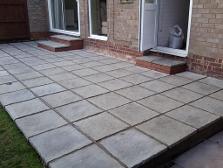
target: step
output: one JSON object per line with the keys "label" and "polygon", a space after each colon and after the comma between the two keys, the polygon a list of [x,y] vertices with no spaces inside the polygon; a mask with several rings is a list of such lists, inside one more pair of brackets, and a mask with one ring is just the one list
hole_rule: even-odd
{"label": "step", "polygon": [[44,40],[46,41],[39,41],[38,43],[38,47],[54,52],[66,51],[71,50],[71,46],[69,45],[56,42],[48,40]]}
{"label": "step", "polygon": [[186,71],[187,67],[187,65],[186,61],[177,60],[173,58],[151,55],[147,56],[145,56],[137,58],[136,61],[136,65],[153,70],[154,70],[165,73],[170,74],[175,74],[180,73]]}
{"label": "step", "polygon": [[73,46],[74,49],[83,49],[83,39],[77,38],[72,36],[62,35],[52,35],[51,37],[50,35],[50,40],[60,43],[68,45]]}

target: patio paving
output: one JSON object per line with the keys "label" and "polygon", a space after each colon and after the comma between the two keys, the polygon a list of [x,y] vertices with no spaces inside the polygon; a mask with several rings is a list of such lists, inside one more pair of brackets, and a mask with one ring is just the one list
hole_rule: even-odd
{"label": "patio paving", "polygon": [[[83,50],[54,53],[38,48],[35,42],[16,43],[0,45],[0,101],[18,127],[39,154],[46,165],[52,168],[72,167],[105,168],[117,168],[138,167],[146,164],[153,165],[156,159],[180,149],[178,145],[185,145],[187,149],[188,141],[197,140],[192,138],[206,138],[217,131],[223,128],[222,124],[223,108],[223,81],[189,72],[173,75],[169,75],[136,66],[130,63],[110,57]],[[206,135],[201,131],[210,129]]]}

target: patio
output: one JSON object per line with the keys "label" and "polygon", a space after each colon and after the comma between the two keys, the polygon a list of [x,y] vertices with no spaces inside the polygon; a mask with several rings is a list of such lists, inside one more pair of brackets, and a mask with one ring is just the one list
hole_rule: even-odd
{"label": "patio", "polygon": [[217,131],[216,126],[220,130],[222,126],[223,106],[223,81],[189,72],[173,75],[168,75],[138,67],[133,64],[109,57],[84,50],[71,51],[55,53],[38,48],[36,42],[23,42],[21,43],[0,44],[0,101],[16,124],[39,154],[46,164],[51,168],[72,167],[107,168],[129,167],[140,166],[147,162],[152,162],[154,158],[164,155],[168,152],[174,150],[178,143],[182,145],[198,135],[203,135],[203,130],[210,130],[210,135]]}

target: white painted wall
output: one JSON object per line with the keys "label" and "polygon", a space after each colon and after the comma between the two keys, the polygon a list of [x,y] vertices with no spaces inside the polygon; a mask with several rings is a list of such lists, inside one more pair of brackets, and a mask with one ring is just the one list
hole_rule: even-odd
{"label": "white painted wall", "polygon": [[159,4],[159,8],[158,33],[157,42],[158,40],[158,46],[168,47],[168,42],[169,32],[172,27],[177,24],[182,28],[186,39],[188,24],[189,8],[190,4],[190,0],[158,0]]}

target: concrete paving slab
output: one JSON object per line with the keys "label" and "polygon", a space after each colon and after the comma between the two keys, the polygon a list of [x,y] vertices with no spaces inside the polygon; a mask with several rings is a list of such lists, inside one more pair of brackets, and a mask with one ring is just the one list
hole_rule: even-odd
{"label": "concrete paving slab", "polygon": [[85,148],[81,150],[74,153],[70,154],[55,161],[51,163],[49,167],[52,168],[76,168],[123,168],[117,161],[107,154],[105,152],[95,145],[91,145],[91,146]]}
{"label": "concrete paving slab", "polygon": [[53,81],[46,77],[41,77],[39,78],[31,79],[23,81],[23,84],[27,86],[25,87],[33,88],[31,87],[36,87],[49,84],[52,83],[53,83]]}
{"label": "concrete paving slab", "polygon": [[79,70],[84,68],[86,68],[78,64],[73,64],[75,65],[63,66],[62,68],[70,72],[72,71]]}
{"label": "concrete paving slab", "polygon": [[124,81],[122,80],[116,79],[114,79],[112,80],[100,83],[97,84],[111,91],[113,91],[117,90],[131,86],[132,86],[132,84]]}
{"label": "concrete paving slab", "polygon": [[72,73],[78,76],[82,77],[91,75],[99,73],[98,71],[88,68],[84,68],[86,69],[83,69],[72,71]]}
{"label": "concrete paving slab", "polygon": [[47,111],[29,116],[19,119],[15,120],[17,125],[27,138],[49,130],[54,129],[63,125],[67,124],[67,122],[61,117],[52,110],[48,110],[50,111]]}
{"label": "concrete paving slab", "polygon": [[101,108],[105,110],[108,110],[116,107],[121,106],[130,102],[131,101],[127,99],[114,93],[109,93],[107,94],[103,94],[105,95],[98,96],[88,99],[90,102]]}
{"label": "concrete paving slab", "polygon": [[185,123],[195,128],[200,129],[209,124],[215,121],[221,117],[219,117],[217,116],[200,109],[195,108],[190,106],[184,106],[180,108],[179,108],[168,113],[166,115],[173,118],[177,120]]}
{"label": "concrete paving slab", "polygon": [[71,79],[77,78],[77,76],[70,73],[62,73],[58,74],[49,76],[49,78],[55,81],[72,80]]}
{"label": "concrete paving slab", "polygon": [[82,88],[73,89],[74,93],[75,92],[79,95],[85,98],[89,98],[95,96],[96,96],[107,93],[110,91],[108,90],[103,88],[97,85],[88,85],[90,86],[80,87]]}
{"label": "concrete paving slab", "polygon": [[138,85],[136,84],[142,84],[140,83],[147,82],[152,80],[154,79],[138,74],[135,74],[127,76],[120,78],[120,79],[130,83]]}
{"label": "concrete paving slab", "polygon": [[133,74],[133,72],[125,70],[126,69],[118,69],[116,70],[107,72],[106,74],[107,74],[113,77],[118,78],[130,75],[131,74]]}
{"label": "concrete paving slab", "polygon": [[167,76],[160,79],[161,81],[177,86],[181,86],[192,82],[193,81],[187,78],[180,77],[175,75],[169,75],[171,76]]}
{"label": "concrete paving slab", "polygon": [[155,112],[164,113],[177,108],[183,105],[183,103],[181,103],[167,97],[161,95],[157,95],[144,99],[143,99],[137,102],[151,109],[157,111]]}
{"label": "concrete paving slab", "polygon": [[74,103],[57,108],[56,110],[68,120],[73,122],[84,118],[90,116],[94,115],[98,113],[102,112],[102,110],[96,107],[88,102],[84,100],[85,101],[82,101]]}
{"label": "concrete paving slab", "polygon": [[10,105],[9,105],[5,107],[7,111],[10,115],[13,120],[17,119],[18,118],[22,117],[39,112],[44,111],[50,108],[48,107],[41,101],[39,100],[41,99],[34,99],[32,100],[31,100],[23,102]]}
{"label": "concrete paving slab", "polygon": [[1,76],[0,79],[0,84],[5,84],[10,82],[14,82],[18,80],[16,79],[11,75],[7,75],[5,76]]}
{"label": "concrete paving slab", "polygon": [[53,75],[56,74],[63,73],[67,72],[63,69],[58,67],[53,67],[55,68],[46,69],[39,71],[42,73],[47,76]]}
{"label": "concrete paving slab", "polygon": [[12,92],[19,90],[25,89],[25,87],[19,82],[12,82],[14,83],[9,83],[1,85],[0,86],[0,94],[2,94]]}
{"label": "concrete paving slab", "polygon": [[117,91],[115,92],[125,97],[134,101],[136,101],[150,96],[155,94],[155,92],[145,89],[139,86],[132,86],[134,87],[125,88]]}
{"label": "concrete paving slab", "polygon": [[116,157],[129,167],[133,167],[141,163],[141,162],[146,160],[164,150],[167,147],[161,144],[157,141],[149,137],[134,129],[130,129],[130,130],[125,131],[108,138],[102,141],[101,142],[102,145],[110,152]]}
{"label": "concrete paving slab", "polygon": [[221,89],[219,88],[214,86],[199,82],[196,82],[183,86],[185,88],[198,93],[203,95],[207,95],[215,92]]}
{"label": "concrete paving slab", "polygon": [[211,95],[210,96],[210,97],[223,101],[223,90],[220,91],[215,93]]}
{"label": "concrete paving slab", "polygon": [[175,100],[177,100],[181,102],[188,103],[196,100],[204,96],[200,94],[199,94],[183,88],[181,86],[180,88],[176,88],[165,92],[163,93],[162,94],[166,96]]}
{"label": "concrete paving slab", "polygon": [[30,142],[44,160],[47,163],[52,160],[62,156],[87,145],[91,143],[92,142],[74,128],[71,126],[65,126],[60,128],[44,133],[34,137],[30,138]]}
{"label": "concrete paving slab", "polygon": [[86,86],[92,84],[92,83],[88,81],[81,78],[76,78],[74,79],[62,81],[57,82],[63,86],[68,89],[72,89],[81,87]]}
{"label": "concrete paving slab", "polygon": [[131,125],[135,125],[147,120],[148,120],[158,115],[160,113],[157,113],[137,103],[132,103],[125,105],[115,109],[108,111],[117,117]]}
{"label": "concrete paving slab", "polygon": [[43,96],[53,94],[59,92],[61,92],[65,90],[66,89],[56,83],[51,83],[53,84],[49,84],[37,87],[31,89],[33,92],[39,96]]}
{"label": "concrete paving slab", "polygon": [[93,139],[98,140],[110,135],[111,135],[124,129],[128,127],[128,125],[117,119],[111,115],[107,113],[101,113],[103,114],[96,115],[81,121],[74,123],[76,125],[84,132],[88,135],[92,137]]}
{"label": "concrete paving slab", "polygon": [[196,81],[194,80],[199,80],[205,78],[206,78],[206,76],[194,73],[192,72],[187,72],[189,71],[185,72],[183,72],[176,75],[179,76],[190,79]]}
{"label": "concrete paving slab", "polygon": [[168,145],[168,146],[172,146],[173,145],[179,141],[182,140],[190,135],[196,131],[196,129],[170,118],[164,116],[160,116],[138,126],[136,127],[138,128],[142,131],[151,136]]}
{"label": "concrete paving slab", "polygon": [[17,91],[0,95],[0,101],[3,106],[8,105],[14,103],[20,102],[28,100],[35,98],[35,97],[29,90],[25,89],[23,90]]}
{"label": "concrete paving slab", "polygon": [[140,86],[141,86],[150,90],[157,92],[160,92],[158,93],[162,92],[175,88],[176,86],[157,80],[153,80],[155,81],[151,81],[140,84]]}
{"label": "concrete paving slab", "polygon": [[207,84],[212,85],[219,88],[223,88],[223,80],[218,79],[211,77],[207,77],[207,78],[200,80],[202,82]]}
{"label": "concrete paving slab", "polygon": [[207,97],[204,98],[199,100],[192,103],[190,104],[193,106],[200,108],[209,112],[215,114],[219,116],[223,116],[223,102],[219,100],[213,98]]}
{"label": "concrete paving slab", "polygon": [[149,71],[144,72],[141,74],[151,78],[157,79],[163,77],[168,76],[168,74],[163,73],[151,70]]}
{"label": "concrete paving slab", "polygon": [[26,80],[36,78],[42,77],[43,75],[38,72],[34,72],[36,71],[33,72],[20,74],[16,74],[15,76],[20,80]]}
{"label": "concrete paving slab", "polygon": [[96,83],[107,81],[115,78],[113,77],[112,77],[103,73],[98,73],[96,74],[84,77],[86,80]]}
{"label": "concrete paving slab", "polygon": [[74,102],[82,100],[83,99],[79,96],[75,94],[70,91],[65,91],[63,92],[57,93],[42,97],[42,99],[46,102],[51,106],[53,107],[57,107],[68,104]]}

